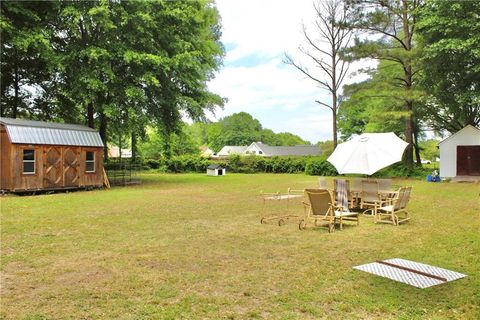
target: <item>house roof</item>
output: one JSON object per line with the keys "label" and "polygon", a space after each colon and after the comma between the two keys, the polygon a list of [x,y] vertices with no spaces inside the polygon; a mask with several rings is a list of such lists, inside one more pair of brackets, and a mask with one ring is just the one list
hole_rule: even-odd
{"label": "house roof", "polygon": [[257,146],[261,150],[262,150],[265,155],[270,156],[296,156],[321,155],[322,153],[320,147],[313,145],[308,145],[286,146],[271,146],[264,144],[260,142],[255,142],[251,144]]}
{"label": "house roof", "polygon": [[242,154],[246,150],[248,146],[225,146],[217,153],[217,155],[221,155],[238,154]]}
{"label": "house roof", "polygon": [[8,118],[0,117],[0,124],[5,126],[11,142],[15,144],[36,144],[59,145],[81,146],[98,147],[105,147],[98,132],[94,129],[81,125],[47,122]]}
{"label": "house roof", "polygon": [[464,131],[468,128],[472,128],[478,131],[479,135],[480,133],[480,129],[473,126],[469,124],[460,130],[451,135],[438,143],[438,145],[439,145],[449,140],[453,137],[459,134]]}
{"label": "house roof", "polygon": [[223,167],[217,164],[212,164],[208,166],[207,169],[224,169]]}

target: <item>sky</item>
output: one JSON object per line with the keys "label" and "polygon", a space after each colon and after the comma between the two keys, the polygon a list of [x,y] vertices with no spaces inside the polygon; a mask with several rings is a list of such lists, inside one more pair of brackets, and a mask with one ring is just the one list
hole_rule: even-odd
{"label": "sky", "polygon": [[[291,132],[313,143],[332,139],[332,120],[331,110],[316,103],[315,99],[328,103],[331,99],[327,91],[318,88],[312,80],[308,79],[292,66],[283,63],[286,52],[298,62],[308,64],[308,60],[297,50],[304,40],[301,32],[302,22],[309,28],[315,20],[315,14],[311,0],[217,0],[216,3],[221,17],[222,29],[222,41],[226,50],[226,54],[223,66],[209,84],[210,90],[228,99],[223,110],[219,109],[209,118],[216,119],[243,111],[247,112],[260,121],[264,128],[271,129],[275,132]],[[361,75],[346,78],[345,84],[363,80]],[[353,65],[349,70],[353,71],[366,63]]]}

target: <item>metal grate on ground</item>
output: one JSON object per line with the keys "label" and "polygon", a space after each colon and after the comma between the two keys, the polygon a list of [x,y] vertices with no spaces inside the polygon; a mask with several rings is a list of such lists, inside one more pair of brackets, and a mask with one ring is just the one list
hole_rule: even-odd
{"label": "metal grate on ground", "polygon": [[419,288],[426,288],[452,281],[465,277],[467,276],[461,273],[413,261],[396,258],[386,260],[352,267],[355,269],[373,274],[410,285]]}

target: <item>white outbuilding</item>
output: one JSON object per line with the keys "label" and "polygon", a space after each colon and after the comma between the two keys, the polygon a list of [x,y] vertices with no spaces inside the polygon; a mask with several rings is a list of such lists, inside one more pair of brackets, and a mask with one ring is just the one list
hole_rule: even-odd
{"label": "white outbuilding", "polygon": [[480,176],[480,129],[470,125],[467,126],[439,143],[440,155],[440,176],[443,178],[453,178],[459,176]]}
{"label": "white outbuilding", "polygon": [[225,168],[221,166],[216,164],[212,164],[207,167],[207,175],[212,176],[223,176],[226,174],[226,170]]}

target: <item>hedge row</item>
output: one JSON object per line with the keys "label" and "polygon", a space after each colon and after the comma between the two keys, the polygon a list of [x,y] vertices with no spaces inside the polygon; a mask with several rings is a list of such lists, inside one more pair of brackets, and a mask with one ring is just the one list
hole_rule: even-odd
{"label": "hedge row", "polygon": [[327,162],[325,158],[319,157],[277,157],[267,158],[256,156],[247,156],[233,155],[224,159],[207,159],[196,156],[185,155],[170,158],[172,159],[143,159],[140,164],[143,169],[148,170],[152,169],[161,172],[179,173],[188,172],[192,172],[203,173],[210,164],[218,164],[226,168],[228,172],[241,173],[300,173],[304,172],[314,175],[337,175],[336,171],[332,165]]}
{"label": "hedge row", "polygon": [[[158,172],[181,173],[189,172],[204,173],[210,164],[218,164],[226,168],[228,172],[241,173],[305,173],[309,175],[324,176],[335,176],[339,174],[334,167],[327,161],[325,157],[277,157],[267,158],[256,156],[247,156],[233,155],[225,159],[206,159],[198,156],[184,155],[166,159],[144,159],[140,164],[143,169],[148,170],[154,170]],[[376,177],[412,177],[423,178],[430,173],[429,169],[420,168],[420,167],[409,168],[401,163],[398,163],[382,170],[373,175]]]}

